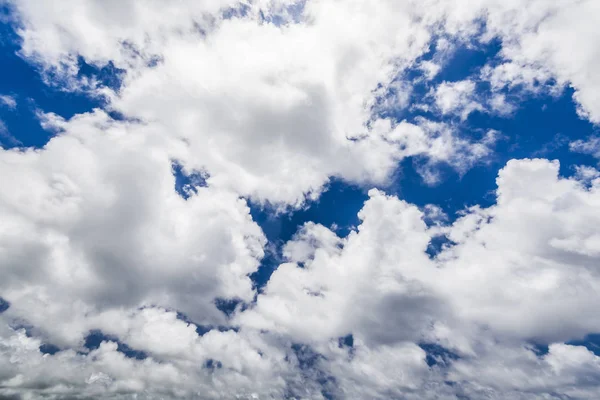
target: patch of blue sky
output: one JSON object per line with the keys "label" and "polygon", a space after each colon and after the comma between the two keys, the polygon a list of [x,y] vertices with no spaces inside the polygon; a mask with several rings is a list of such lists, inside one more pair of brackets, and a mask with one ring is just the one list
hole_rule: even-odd
{"label": "patch of blue sky", "polygon": [[1,297],[0,298],[0,313],[2,313],[9,309],[10,307],[10,303],[6,300]]}
{"label": "patch of blue sky", "polygon": [[[583,346],[589,351],[593,353],[597,356],[600,356],[600,333],[589,333],[583,337],[566,342],[567,345],[578,346]],[[533,341],[531,344],[531,349],[535,352],[538,357],[543,357],[549,353],[549,343],[541,341]]]}
{"label": "patch of blue sky", "polygon": [[246,16],[250,10],[250,6],[247,4],[241,2],[235,7],[230,7],[225,10],[222,14],[222,17],[225,19],[241,18]]}
{"label": "patch of blue sky", "polygon": [[203,171],[194,171],[190,173],[186,173],[180,163],[176,161],[172,161],[172,170],[175,180],[175,190],[181,197],[187,200],[189,197],[196,193],[198,187],[206,187],[207,185],[208,174]]}
{"label": "patch of blue sky", "polygon": [[[140,360],[147,358],[147,354],[142,351],[133,349],[125,343],[122,342],[117,338],[113,336],[105,334],[98,330],[91,330],[86,336],[84,342],[84,347],[89,351],[97,349],[103,341],[111,341],[117,343],[117,351],[123,353],[126,357],[139,359]],[[37,328],[24,321],[18,321],[11,324],[11,328],[16,331],[19,330],[24,330],[27,337],[43,338],[45,336]],[[42,342],[39,347],[39,351],[43,354],[48,354],[52,355],[62,350],[61,348],[53,344],[42,339]]]}
{"label": "patch of blue sky", "polygon": [[432,343],[422,343],[418,345],[426,354],[426,362],[429,367],[438,366],[448,366],[451,362],[460,358],[458,355],[438,344]]}
{"label": "patch of blue sky", "polygon": [[111,341],[117,343],[117,351],[123,353],[126,357],[135,359],[142,360],[148,357],[146,353],[142,351],[133,349],[126,344],[120,341],[115,337],[107,335],[102,332],[98,330],[94,330],[89,332],[85,339],[84,347],[90,351],[99,348],[100,344],[105,341]]}
{"label": "patch of blue sky", "polygon": [[[405,120],[412,122],[421,117],[440,122],[448,122],[457,128],[461,136],[477,140],[490,130],[498,131],[500,136],[491,155],[462,174],[450,166],[441,164],[436,167],[441,177],[437,185],[424,185],[418,169],[422,161],[418,156],[403,160],[397,180],[387,191],[419,206],[435,204],[441,207],[453,221],[456,216],[456,212],[475,204],[490,206],[495,202],[495,179],[499,170],[511,159],[540,157],[560,160],[562,176],[572,176],[575,172],[575,166],[582,165],[596,166],[597,162],[592,156],[569,151],[569,142],[586,138],[598,132],[598,128],[577,115],[572,88],[566,88],[557,96],[543,90],[536,94],[523,91],[517,87],[503,92],[516,107],[514,112],[509,115],[501,115],[474,110],[463,122],[455,117],[442,116],[432,107],[425,109],[410,107],[387,111],[381,116],[400,121]],[[486,44],[462,44],[446,59],[440,72],[430,81],[422,80],[422,71],[417,66],[398,78],[412,81],[411,104],[423,103],[431,105],[433,98],[428,94],[442,82],[454,82],[470,79],[475,82],[475,97],[485,99],[491,96],[489,83],[479,80],[479,74],[483,66],[500,63],[499,54],[502,45],[495,39]],[[420,61],[432,60],[436,55],[435,46]]]}
{"label": "patch of blue sky", "polygon": [[595,333],[591,334],[587,334],[584,338],[570,341],[565,344],[576,346],[583,346],[593,353],[597,356],[600,356],[600,333]]}
{"label": "patch of blue sky", "polygon": [[40,345],[39,350],[42,354],[48,354],[53,355],[60,351],[61,350],[58,346],[51,344],[48,343],[44,343]]}
{"label": "patch of blue sky", "polygon": [[186,315],[182,313],[177,311],[177,319],[178,319],[194,326],[195,326],[195,330],[198,335],[201,336],[213,330],[216,330],[221,332],[232,331],[238,331],[240,328],[232,326],[214,325],[205,325],[197,323],[193,321]]}
{"label": "patch of blue sky", "polygon": [[259,16],[263,22],[270,23],[276,26],[282,26],[291,23],[300,23],[306,2],[305,0],[301,0],[294,3],[284,6],[280,12],[271,14],[265,14],[262,10],[259,12]]}
{"label": "patch of blue sky", "polygon": [[[10,9],[4,5],[0,9],[0,41],[0,63],[2,67],[0,77],[0,95],[10,96],[16,101],[16,108],[0,107],[0,116],[13,140],[5,140],[0,143],[4,148],[17,147],[29,147],[42,148],[55,133],[43,129],[39,124],[38,112],[51,112],[67,119],[77,114],[88,112],[105,105],[105,100],[84,91],[67,91],[59,85],[47,85],[44,81],[41,68],[19,56],[20,40],[10,19]],[[117,90],[121,83],[121,72],[111,63],[102,67],[86,64],[81,57],[78,61],[79,67],[79,78],[84,77],[98,81],[100,84]]]}
{"label": "patch of blue sky", "polygon": [[318,199],[307,204],[306,208],[287,213],[277,213],[269,206],[263,207],[250,202],[251,216],[261,227],[271,245],[258,271],[250,276],[257,287],[262,288],[267,282],[273,272],[282,261],[281,254],[281,249],[284,244],[291,239],[301,226],[310,221],[321,224],[333,230],[340,236],[344,236],[357,227],[360,222],[357,214],[368,198],[365,188],[361,188],[336,179],[332,179],[326,190]]}
{"label": "patch of blue sky", "polygon": [[579,139],[584,139],[597,132],[597,128],[577,115],[571,89],[566,89],[560,97],[545,96],[532,98],[522,101],[515,113],[509,117],[503,117],[477,112],[472,113],[460,129],[465,132],[487,129],[497,130],[502,135],[494,147],[494,152],[482,162],[475,165],[462,175],[452,167],[443,164],[436,166],[441,178],[437,184],[432,186],[424,185],[418,170],[420,160],[416,158],[408,158],[402,161],[401,171],[396,182],[387,190],[416,205],[436,204],[448,214],[451,220],[457,216],[457,212],[476,204],[486,207],[495,203],[496,178],[499,170],[511,159],[532,158],[545,158],[559,160],[561,167],[560,172],[562,176],[571,176],[576,172],[575,167],[580,165],[597,166],[597,161],[590,155],[573,152],[569,150],[569,142]]}

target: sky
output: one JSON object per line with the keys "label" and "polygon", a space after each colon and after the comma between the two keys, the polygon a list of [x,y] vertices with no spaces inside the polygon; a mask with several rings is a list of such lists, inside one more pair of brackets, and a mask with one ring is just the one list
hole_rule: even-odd
{"label": "sky", "polygon": [[119,0],[0,0],[0,399],[445,399],[600,399],[600,134],[600,49],[600,3],[594,0],[357,0],[149,1]]}

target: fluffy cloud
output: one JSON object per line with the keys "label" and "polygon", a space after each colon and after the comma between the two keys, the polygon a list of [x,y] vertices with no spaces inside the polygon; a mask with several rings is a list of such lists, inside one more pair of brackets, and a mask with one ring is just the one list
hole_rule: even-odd
{"label": "fluffy cloud", "polygon": [[498,176],[497,205],[487,209],[474,208],[449,229],[448,236],[456,245],[439,254],[437,260],[443,264],[441,286],[456,303],[456,310],[465,318],[471,319],[498,332],[523,339],[535,339],[564,341],[600,329],[592,304],[597,300],[599,280],[595,266],[598,258],[597,233],[594,227],[600,205],[598,191],[600,181],[593,179],[589,188],[579,180],[558,178],[559,162],[536,160],[510,161]]}
{"label": "fluffy cloud", "polygon": [[204,187],[186,201],[175,192],[171,162],[180,145],[152,132],[152,127],[114,121],[101,111],[78,116],[67,122],[59,119],[52,122],[61,133],[40,150],[1,150],[0,169],[5,178],[0,199],[0,212],[3,222],[0,235],[1,257],[3,267],[2,296],[13,304],[9,312],[24,317],[35,326],[39,326],[58,342],[71,344],[90,328],[84,317],[115,307],[134,307],[151,304],[174,307],[201,323],[221,323],[225,320],[213,303],[216,298],[238,298],[247,302],[254,296],[248,274],[255,271],[263,252],[264,237],[259,227],[252,221],[246,203],[233,193]]}
{"label": "fluffy cloud", "polygon": [[[199,334],[196,328],[160,306],[180,310],[200,324],[228,323],[213,305],[216,297],[237,297],[250,303],[254,295],[247,275],[256,269],[264,241],[259,228],[251,221],[244,201],[221,189],[200,186],[186,201],[175,192],[170,160],[183,150],[181,144],[134,122],[115,121],[98,111],[66,121],[48,114],[45,124],[61,131],[43,150],[3,150],[2,159],[10,189],[2,192],[3,229],[1,238],[4,275],[1,294],[11,305],[2,315],[3,395],[30,393],[47,396],[143,393],[148,398],[161,395],[212,398],[235,395],[282,398],[289,394],[319,399],[329,393],[346,398],[404,396],[427,399],[426,391],[435,390],[433,398],[454,398],[462,394],[495,393],[496,398],[519,398],[530,392],[542,398],[550,392],[594,398],[596,380],[573,392],[581,375],[598,376],[598,358],[583,348],[559,344],[600,329],[595,313],[599,281],[595,268],[599,254],[596,236],[600,181],[591,177],[584,182],[558,177],[558,163],[541,160],[510,161],[498,176],[497,204],[485,209],[475,207],[450,226],[438,221],[429,227],[430,213],[375,189],[359,214],[361,225],[344,238],[322,226],[309,222],[283,249],[287,262],[277,269],[254,305],[237,310],[231,322],[239,329]],[[110,340],[89,352],[81,346],[89,330],[99,330],[148,355],[143,361],[125,357]],[[420,343],[434,343],[448,349],[458,356],[430,367]],[[433,236],[444,234],[453,242],[433,259],[425,252]],[[53,355],[42,355],[38,337],[65,349]],[[539,357],[525,342],[553,343],[548,354]],[[499,363],[513,366],[506,377],[493,366]],[[532,382],[522,377],[531,367],[539,377]],[[352,345],[341,344],[337,338],[352,334]],[[32,325],[29,337],[18,327]]]}
{"label": "fluffy cloud", "polygon": [[[404,340],[417,341],[422,329],[428,326],[444,308],[428,283],[414,278],[413,274],[425,273],[434,267],[425,252],[430,239],[419,210],[415,207],[377,191],[370,191],[371,198],[358,216],[363,220],[357,231],[342,239],[321,225],[307,224],[292,242],[285,245],[284,254],[291,262],[282,265],[274,272],[263,294],[259,295],[255,309],[242,313],[239,318],[241,323],[258,328],[284,332],[302,341],[318,341],[354,333],[373,343],[391,343]],[[399,314],[394,310],[406,310]]]}
{"label": "fluffy cloud", "polygon": [[[382,112],[406,108],[412,86],[400,78],[410,67],[423,71],[426,79],[433,79],[455,44],[501,38],[501,54],[475,78],[490,81],[493,97],[480,102],[473,80],[441,83],[432,93],[438,111],[466,118],[475,109],[510,114],[504,91],[515,88],[537,91],[572,85],[582,116],[600,122],[597,73],[598,51],[594,47],[596,2],[491,0],[342,2],[332,0],[235,2],[223,0],[203,2],[68,1],[50,5],[34,0],[10,1],[22,43],[21,56],[41,67],[48,84],[104,98],[104,108],[65,120],[53,114],[41,114],[43,126],[57,133],[43,149],[0,149],[0,270],[0,396],[44,398],[88,397],[199,398],[408,398],[598,398],[600,360],[585,348],[563,343],[600,330],[597,312],[600,282],[596,267],[600,256],[600,181],[596,169],[581,166],[573,179],[559,177],[559,163],[543,160],[512,160],[499,172],[496,204],[486,208],[475,206],[450,225],[433,204],[424,210],[373,188],[359,215],[360,226],[345,236],[308,221],[283,248],[284,261],[259,293],[249,278],[263,258],[266,238],[251,216],[245,199],[300,208],[307,198],[315,200],[331,177],[366,186],[385,187],[403,158],[418,157],[425,183],[437,182],[436,165],[444,162],[462,173],[489,155],[498,134],[491,130],[480,140],[463,137],[458,126],[419,117],[411,122],[382,117]],[[111,64],[119,70],[120,87],[106,87],[99,78],[78,74],[82,60],[99,68]],[[182,198],[175,190],[174,161],[183,166],[183,174],[201,173],[206,180]],[[229,318],[217,308],[217,298],[242,302]],[[100,331],[107,336],[95,350],[84,346],[87,334]],[[572,142],[572,150],[595,154],[597,142]],[[443,236],[449,241],[436,256],[427,253],[432,240]],[[431,61],[420,60],[435,39],[438,45]],[[143,353],[143,360],[125,356],[122,345]],[[55,344],[61,351],[43,355],[41,344]],[[531,343],[550,344],[547,354],[540,354]],[[396,95],[380,102],[390,90]],[[585,33],[589,40],[574,40]]]}
{"label": "fluffy cloud", "polygon": [[[440,229],[453,243],[431,260],[425,251],[433,235],[439,234],[439,224],[427,229],[421,210],[396,198],[373,190],[359,217],[363,221],[356,231],[342,239],[325,227],[308,223],[283,250],[289,261],[275,272],[253,310],[242,313],[239,318],[246,324],[296,335],[302,340],[317,340],[353,333],[378,343],[404,339],[417,341],[434,322],[450,323],[453,318],[466,319],[500,334],[523,340],[566,341],[600,329],[594,310],[600,281],[594,267],[600,254],[598,235],[595,228],[600,202],[598,191],[599,179],[593,179],[589,188],[577,180],[558,178],[558,163],[537,159],[510,162],[498,175],[497,205],[484,209],[475,207],[454,223]],[[397,314],[391,310],[404,310]]]}
{"label": "fluffy cloud", "polygon": [[[403,157],[410,155],[400,145],[387,141],[388,136],[402,136],[395,129],[395,124],[372,113],[377,97],[392,85],[402,98],[408,87],[397,87],[393,80],[427,50],[431,35],[428,25],[419,23],[410,4],[385,1],[375,5],[357,1],[341,5],[328,1],[312,1],[295,5],[282,2],[259,2],[249,5],[221,2],[190,6],[164,7],[157,4],[109,6],[93,1],[78,3],[68,14],[55,7],[49,10],[27,1],[13,4],[22,19],[23,55],[42,64],[49,71],[66,79],[71,87],[91,88],[109,101],[109,108],[162,129],[164,135],[188,143],[188,152],[179,158],[186,168],[208,171],[210,186],[231,190],[261,202],[301,205],[306,197],[316,198],[331,176],[356,183],[385,186]],[[100,67],[110,61],[123,70],[121,90],[113,91],[88,78],[82,83],[77,75],[77,56]],[[413,149],[419,147],[418,154],[436,160],[436,148],[407,143]],[[465,140],[453,131],[449,143]],[[133,23],[119,23],[128,14]],[[459,158],[462,153],[456,150],[452,158]],[[466,146],[450,146],[448,151]],[[232,12],[231,6],[238,6],[238,12]]]}
{"label": "fluffy cloud", "polygon": [[449,17],[447,21],[450,28],[466,30],[464,24],[469,21],[477,26],[483,20],[485,25],[483,39],[487,40],[496,37],[501,38],[502,46],[500,55],[503,62],[489,68],[489,79],[495,88],[520,86],[533,91],[545,90],[545,84],[555,81],[558,88],[569,85],[575,90],[574,99],[580,106],[579,113],[596,124],[600,121],[600,102],[597,94],[600,86],[600,80],[595,72],[600,62],[600,52],[593,44],[599,34],[597,29],[598,1],[586,0],[576,2],[539,0],[526,3],[519,1],[480,0],[468,3],[460,0],[449,2],[441,2],[434,0],[428,4],[437,3],[438,11]]}
{"label": "fluffy cloud", "polygon": [[[590,368],[595,377],[598,373],[598,358],[584,349],[556,344],[541,360],[531,349],[523,348],[527,342],[558,343],[581,337],[600,329],[595,310],[600,282],[595,266],[600,255],[595,227],[600,205],[599,179],[592,180],[590,188],[578,180],[558,177],[558,163],[539,160],[510,161],[498,176],[497,204],[486,209],[475,207],[450,226],[433,225],[429,229],[419,208],[374,190],[359,215],[362,225],[343,239],[325,227],[308,223],[286,247],[284,253],[289,261],[277,269],[253,308],[238,314],[237,319],[242,325],[290,335],[296,340],[315,344],[351,333],[361,343],[356,350],[376,354],[382,346],[386,355],[396,346],[425,342],[439,343],[462,357],[447,373],[466,383],[460,389],[478,393],[482,390],[496,391],[499,397],[531,390],[542,395],[552,388],[565,395],[582,370]],[[501,375],[491,367],[499,362],[514,363],[515,375],[533,368],[541,381],[515,376],[505,377],[518,383],[491,383]],[[425,251],[432,237],[443,233],[452,241],[432,260]],[[490,381],[476,377],[480,362],[490,366]],[[596,377],[589,393],[582,389],[582,398],[592,398],[598,381]],[[558,380],[552,383],[541,378],[555,373]],[[386,384],[381,383],[379,396],[384,397]],[[502,346],[506,349],[496,353],[493,346]],[[414,373],[420,369],[417,365],[407,368]],[[508,354],[514,354],[514,359],[502,360]],[[427,383],[439,382],[429,375]],[[362,362],[351,358],[350,365]],[[380,354],[377,363],[386,358]]]}
{"label": "fluffy cloud", "polygon": [[468,80],[463,81],[453,82],[444,82],[438,86],[435,90],[434,96],[436,105],[443,114],[456,113],[460,115],[461,119],[466,119],[470,113],[477,110],[482,111],[484,107],[475,100],[475,82]]}
{"label": "fluffy cloud", "polygon": [[[39,349],[41,342],[26,335],[24,330],[11,331],[3,327],[0,336],[0,377],[2,384],[0,395],[8,396],[21,394],[25,391],[35,398],[95,397],[110,398],[129,398],[135,393],[145,398],[201,398],[205,399],[232,398],[252,399],[261,398],[283,398],[286,391],[293,393],[300,377],[294,377],[293,362],[287,361],[286,353],[255,337],[229,332],[212,332],[200,337],[183,322],[174,320],[174,315],[160,310],[145,310],[133,318],[133,332],[138,337],[137,343],[150,351],[151,356],[143,360],[129,358],[119,351],[117,343],[110,341],[103,341],[98,348],[87,353],[79,353],[71,349],[58,352],[54,355],[42,354]],[[169,349],[164,349],[164,337],[183,340]]]}
{"label": "fluffy cloud", "polygon": [[[534,11],[539,4],[528,4],[526,11],[530,16],[525,23],[517,19],[519,25],[504,23],[517,14],[516,10],[509,13],[505,11],[493,21],[493,29],[500,31],[509,44],[504,46],[503,52],[510,62],[525,70],[532,68],[542,75],[547,71],[560,83],[568,83],[576,89],[574,97],[581,107],[580,113],[596,123],[600,121],[600,102],[597,95],[600,84],[595,70],[600,62],[600,51],[590,44],[598,38],[597,23],[596,16],[599,10],[599,3],[587,0],[574,3],[566,2],[535,2],[543,3],[541,8]],[[581,40],[585,36],[590,40]]]}

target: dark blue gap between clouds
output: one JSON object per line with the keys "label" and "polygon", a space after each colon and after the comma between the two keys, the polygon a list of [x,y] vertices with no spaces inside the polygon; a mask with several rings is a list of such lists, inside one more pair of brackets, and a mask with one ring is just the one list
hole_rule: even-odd
{"label": "dark blue gap between clouds", "polygon": [[10,307],[10,303],[4,299],[5,298],[0,297],[0,313],[2,313],[6,311]]}
{"label": "dark blue gap between clouds", "polygon": [[142,351],[132,349],[126,344],[118,340],[118,338],[105,334],[98,330],[93,330],[86,336],[84,346],[89,350],[95,350],[99,348],[100,344],[104,341],[111,341],[117,343],[118,351],[122,353],[129,358],[132,358],[140,360],[146,359],[148,357],[146,353]]}
{"label": "dark blue gap between clouds", "polygon": [[[494,189],[498,171],[511,158],[540,157],[561,160],[561,175],[571,176],[576,165],[597,165],[591,156],[569,152],[568,141],[583,139],[598,132],[594,127],[576,115],[572,89],[566,89],[560,97],[540,96],[522,99],[522,94],[507,92],[508,100],[517,100],[518,109],[513,116],[504,119],[475,111],[460,127],[466,136],[478,138],[490,129],[499,130],[505,137],[498,142],[495,153],[488,164],[475,166],[462,176],[448,166],[438,166],[442,179],[438,186],[425,186],[418,172],[419,158],[408,158],[401,163],[398,177],[386,191],[420,207],[429,204],[437,204],[446,212],[452,221],[456,216],[456,212],[475,204],[490,206],[495,202]],[[0,26],[0,63],[3,72],[0,76],[0,94],[14,96],[17,102],[16,110],[0,109],[0,118],[13,136],[22,146],[43,147],[53,135],[41,128],[36,115],[37,111],[53,112],[65,118],[106,105],[100,100],[81,93],[70,93],[47,85],[42,81],[39,69],[18,57],[19,39],[10,25],[4,22]],[[333,179],[318,201],[310,203],[307,208],[276,216],[271,209],[250,203],[252,217],[260,225],[272,246],[258,271],[251,276],[256,286],[262,289],[281,260],[280,247],[290,239],[305,222],[311,221],[330,227],[336,223],[338,235],[344,236],[359,223],[357,214],[368,197],[364,189]],[[456,51],[436,78],[428,84],[415,85],[412,100],[422,100],[431,87],[444,81],[456,81],[472,77],[485,63],[498,62],[499,42],[493,41],[484,46],[464,46]],[[80,76],[94,77],[110,88],[118,88],[120,84],[120,73],[111,63],[102,68],[89,65],[80,59]],[[173,168],[176,179],[176,190],[185,198],[193,194],[195,186],[205,186],[207,175],[199,172],[186,177],[180,165],[174,163]],[[120,350],[127,356],[142,359],[146,357],[145,353],[135,350],[98,331],[93,331],[85,338],[88,349],[96,348],[102,340],[117,341]],[[453,354],[435,344],[423,344],[429,365],[435,365],[441,360],[453,360]],[[418,117],[427,117],[438,121],[440,116],[413,110],[402,110],[385,116],[398,120],[414,121]],[[239,305],[235,299],[216,299],[214,304],[228,316]],[[590,335],[586,339],[569,343],[585,346],[596,353],[600,342],[599,335]],[[313,358],[304,347],[298,349],[305,366],[309,366]],[[232,328],[196,325],[199,335],[214,329],[225,330]],[[59,350],[51,344],[42,344],[41,352],[52,354]],[[340,346],[353,347],[353,339],[351,335],[340,339]],[[478,94],[484,96],[489,95],[486,84],[479,82],[477,86]],[[6,311],[11,304],[0,298],[0,312]],[[219,361],[215,360],[206,368],[219,368]],[[406,76],[419,77],[416,69],[408,72]],[[436,49],[432,50],[421,59],[431,59]],[[6,6],[1,6],[0,13],[6,15],[9,11]],[[432,251],[432,256],[444,243],[438,243]],[[323,385],[327,384],[328,377],[324,377]]]}
{"label": "dark blue gap between clouds", "polygon": [[[114,336],[105,334],[99,330],[91,330],[86,336],[84,340],[84,347],[88,352],[99,348],[101,343],[105,341],[109,342],[113,342],[117,344],[117,351],[121,353],[128,358],[131,358],[139,360],[144,360],[149,356],[143,351],[132,349],[131,347]],[[42,343],[39,348],[39,351],[43,354],[48,354],[53,355],[62,350],[56,345],[49,343]],[[31,336],[31,332],[26,329],[27,336]],[[80,354],[86,354],[85,352]]]}
{"label": "dark blue gap between clouds", "polygon": [[[10,9],[5,5],[0,7],[0,95],[8,95],[15,98],[17,105],[15,110],[0,106],[0,120],[4,122],[13,140],[0,137],[0,146],[5,148],[16,147],[29,147],[42,148],[51,138],[54,134],[45,130],[41,127],[37,115],[38,111],[52,112],[66,119],[78,114],[91,111],[95,108],[101,108],[106,104],[102,99],[93,97],[84,93],[77,93],[61,90],[59,86],[48,86],[43,81],[40,68],[26,61],[18,55],[21,40],[7,21],[10,17]],[[121,84],[121,72],[111,63],[101,68],[87,64],[83,59],[79,58],[79,77],[94,78],[107,87],[118,89]]]}
{"label": "dark blue gap between clouds", "polygon": [[[573,89],[567,87],[559,97],[553,97],[548,94],[529,96],[519,88],[504,91],[508,101],[514,102],[517,108],[514,114],[506,117],[496,116],[478,111],[472,112],[462,124],[457,118],[444,118],[432,111],[427,112],[410,108],[380,115],[398,121],[414,122],[421,117],[437,121],[441,120],[456,125],[463,137],[476,140],[481,138],[491,129],[498,131],[501,137],[493,149],[495,153],[483,164],[475,165],[462,176],[451,167],[443,164],[436,166],[442,180],[434,186],[424,185],[417,169],[423,161],[417,157],[406,158],[401,164],[398,179],[386,191],[418,206],[433,204],[440,206],[448,215],[451,223],[456,217],[456,212],[475,204],[487,207],[495,203],[496,178],[500,169],[511,159],[536,158],[558,159],[561,164],[561,176],[572,176],[576,165],[597,165],[597,160],[590,156],[569,151],[568,143],[598,133],[598,129],[588,122],[579,118],[573,98]],[[459,47],[446,62],[439,74],[432,81],[417,83],[413,88],[411,104],[422,102],[430,90],[443,82],[452,82],[470,79],[476,82],[476,96],[487,99],[491,96],[489,84],[479,81],[477,76],[481,68],[486,65],[494,66],[500,63],[499,52],[502,44],[497,40],[493,40],[486,44],[471,43]],[[422,75],[418,68],[412,68],[399,78],[417,79]],[[431,60],[435,53],[435,44],[430,51],[422,57],[419,61]]]}
{"label": "dark blue gap between clouds", "polygon": [[[565,344],[575,346],[583,346],[587,348],[587,350],[600,357],[600,333],[592,333],[594,334],[589,334],[582,338],[566,342]],[[532,342],[531,346],[533,351],[540,357],[544,356],[549,353],[549,347],[547,343]]]}

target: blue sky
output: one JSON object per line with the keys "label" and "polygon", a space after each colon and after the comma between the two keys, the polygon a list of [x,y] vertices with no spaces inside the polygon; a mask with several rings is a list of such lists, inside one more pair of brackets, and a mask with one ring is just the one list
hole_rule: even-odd
{"label": "blue sky", "polygon": [[[593,0],[560,6],[544,0],[537,7],[483,0],[467,5],[439,0],[413,6],[410,1],[340,4],[326,0],[198,4],[102,4],[96,0],[58,5],[12,0],[0,4],[0,174],[4,183],[0,195],[0,269],[0,396],[24,398],[163,396],[176,398],[443,399],[593,399],[600,395],[600,319],[597,315],[600,199],[599,85],[595,76],[600,57],[588,43],[600,38]],[[583,30],[592,36],[587,41],[568,41]]]}

